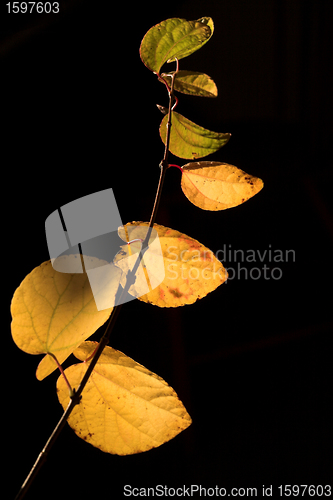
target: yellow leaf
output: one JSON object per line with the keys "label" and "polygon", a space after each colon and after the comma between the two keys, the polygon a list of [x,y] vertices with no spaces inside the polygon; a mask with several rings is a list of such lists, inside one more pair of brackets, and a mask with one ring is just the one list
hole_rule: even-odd
{"label": "yellow leaf", "polygon": [[[86,273],[71,274],[58,272],[52,266],[51,261],[46,261],[27,275],[14,294],[11,305],[12,322],[11,326],[12,336],[14,341],[20,349],[31,354],[53,353],[61,364],[68,357],[79,344],[94,333],[110,316],[112,308],[98,311],[95,302]],[[40,381],[54,371],[57,367],[52,357],[47,355],[40,363],[36,375]],[[80,255],[75,255],[59,257],[68,260],[73,271],[76,261],[80,266]],[[115,296],[116,289],[113,285],[109,292]]]}
{"label": "yellow leaf", "polygon": [[[155,288],[144,295],[137,298],[142,301],[156,305],[160,307],[176,307],[194,303],[196,300],[205,296],[210,292],[214,290],[227,279],[227,273],[221,263],[210,250],[194,239],[173,229],[156,224],[154,224],[154,229],[157,231],[163,256],[165,276],[162,282]],[[134,222],[126,224],[125,228],[130,228],[133,226],[148,226],[148,222]],[[146,265],[152,268],[154,267],[154,262],[147,261],[150,255],[144,255]],[[153,259],[153,253],[151,257]]]}
{"label": "yellow leaf", "polygon": [[205,210],[216,211],[226,209],[240,205],[259,192],[263,187],[263,181],[260,179],[247,174],[235,166],[218,162],[203,161],[186,164],[182,168],[182,172],[181,187],[186,197],[195,205],[200,208]]}
{"label": "yellow leaf", "polygon": [[[161,378],[121,352],[107,346],[98,361],[82,393],[82,398],[79,404],[75,406],[68,419],[69,424],[78,436],[104,452],[121,455],[127,455],[143,452],[167,442],[191,424],[191,419],[182,403],[173,389]],[[89,362],[74,365],[66,369],[65,373],[72,387],[78,387],[89,364]],[[65,410],[69,402],[69,390],[61,375],[57,382],[57,390],[60,403]],[[85,342],[73,353],[78,359],[85,360],[91,355],[97,346],[96,342]]]}

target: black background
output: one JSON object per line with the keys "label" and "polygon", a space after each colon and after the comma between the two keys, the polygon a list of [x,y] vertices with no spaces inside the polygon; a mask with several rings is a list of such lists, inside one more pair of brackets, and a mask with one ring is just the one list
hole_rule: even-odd
{"label": "black background", "polygon": [[[56,374],[39,383],[34,372],[40,359],[20,351],[11,340],[9,303],[14,292],[28,272],[49,258],[44,233],[44,220],[55,208],[80,197],[112,186],[123,222],[150,219],[163,151],[157,128],[162,117],[154,104],[168,105],[164,88],[140,61],[138,50],[142,37],[151,26],[172,16],[193,19],[211,15],[216,31],[206,47],[181,62],[181,68],[205,72],[213,78],[220,90],[217,100],[180,95],[179,113],[209,129],[233,134],[228,144],[208,159],[227,162],[263,179],[265,186],[261,193],[239,207],[221,212],[205,212],[192,205],[180,190],[180,171],[169,170],[157,222],[188,234],[215,252],[225,248],[261,251],[268,249],[295,250],[295,260],[279,263],[240,263],[246,268],[281,267],[282,279],[245,279],[245,272],[192,306],[165,310],[135,300],[124,307],[110,343],[164,378],[175,389],[194,420],[191,426],[169,443],[145,453],[126,457],[107,455],[80,440],[67,425],[25,498],[112,498],[123,493],[124,485],[146,488],[158,484],[172,487],[195,484],[207,487],[258,487],[285,484],[329,484],[332,479],[332,295],[331,291],[333,231],[331,193],[332,178],[331,143],[331,39],[332,5],[331,1],[237,0],[179,1],[167,4],[90,2],[69,0],[60,2],[60,15],[9,15],[4,1],[1,6],[1,136],[3,245],[2,252],[5,298],[3,303],[4,333],[2,372],[3,451],[7,477],[6,491],[14,497],[62,413],[55,392]],[[224,258],[225,268],[238,266]],[[180,165],[187,162],[173,158]]]}

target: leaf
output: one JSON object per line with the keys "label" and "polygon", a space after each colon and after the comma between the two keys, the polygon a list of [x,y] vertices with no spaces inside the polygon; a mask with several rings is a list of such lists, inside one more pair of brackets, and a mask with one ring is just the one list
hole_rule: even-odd
{"label": "leaf", "polygon": [[[136,362],[121,352],[107,346],[98,361],[82,393],[82,398],[79,404],[75,406],[68,419],[68,423],[78,436],[104,452],[121,455],[127,455],[147,451],[168,441],[185,429],[191,424],[191,418],[175,392],[162,378]],[[74,365],[66,369],[65,373],[72,387],[78,387],[89,364],[88,362]],[[73,353],[78,359],[85,360],[91,355],[97,346],[96,342],[85,342]],[[69,402],[69,391],[61,375],[57,382],[58,399],[65,410]]]}
{"label": "leaf", "polygon": [[[194,239],[175,230],[154,223],[154,229],[157,231],[163,255],[165,276],[162,282],[153,290],[146,294],[139,297],[139,300],[161,307],[176,307],[194,303],[198,299],[202,298],[222,284],[227,278],[227,273],[221,263],[210,250]],[[144,225],[148,226],[148,222],[132,222],[123,227],[127,228]]]}
{"label": "leaf", "polygon": [[[204,157],[215,152],[227,143],[230,138],[231,134],[227,133],[219,133],[210,131],[197,125],[180,114],[176,112],[172,112],[172,123],[170,135],[170,141],[169,150],[176,156],[186,159],[194,159]],[[160,127],[160,135],[164,144],[166,143],[168,115],[163,118]]]}
{"label": "leaf", "polygon": [[[215,83],[212,78],[207,75],[203,73],[190,71],[179,70],[176,75],[174,85],[174,90],[187,94],[206,97],[217,97],[218,91]],[[167,82],[171,87],[172,74],[173,76],[174,72],[169,72],[168,74],[164,73],[161,75]]]}
{"label": "leaf", "polygon": [[[79,344],[93,334],[111,315],[112,307],[98,312],[86,272],[74,274],[58,272],[52,266],[51,261],[43,263],[28,274],[14,293],[11,305],[12,322],[11,326],[12,336],[14,341],[20,349],[31,354],[53,353],[57,358],[60,364],[68,357]],[[36,375],[40,381],[54,371],[57,367],[52,357],[47,355],[39,364]],[[80,256],[76,255],[62,256],[58,259],[66,259],[73,270],[76,262],[80,265]],[[110,283],[110,296],[115,296],[117,287]]]}
{"label": "leaf", "polygon": [[144,64],[152,71],[158,74],[164,63],[169,62],[186,57],[202,47],[212,36],[214,28],[212,18],[206,17],[195,21],[189,21],[179,18],[173,18],[165,20],[153,27],[147,32],[142,41],[140,47],[140,56]]}
{"label": "leaf", "polygon": [[185,195],[194,205],[205,210],[217,211],[237,206],[243,203],[256,194],[263,188],[263,180],[248,174],[236,167],[225,163],[204,161],[202,162],[188,163],[182,167],[182,173],[181,186]]}

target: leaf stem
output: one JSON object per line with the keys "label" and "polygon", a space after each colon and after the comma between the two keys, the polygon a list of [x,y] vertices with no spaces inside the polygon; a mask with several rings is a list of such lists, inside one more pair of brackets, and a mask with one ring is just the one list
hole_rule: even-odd
{"label": "leaf stem", "polygon": [[180,165],[173,164],[169,164],[168,167],[171,168],[169,167],[174,167],[178,168],[182,173],[183,171],[182,167],[178,166]]}
{"label": "leaf stem", "polygon": [[77,389],[72,389],[62,369],[54,356],[56,362],[70,389],[70,400],[67,407],[41,452],[14,500],[22,500],[46,459],[50,450],[66,423],[68,418],[76,405],[80,403],[82,393],[87,383],[92,372],[109,340],[110,336],[120,312],[122,305],[121,299],[135,281],[136,272],[141,262],[144,253],[147,249],[152,229],[155,222],[162,193],[162,189],[166,172],[169,166],[168,159],[170,139],[172,111],[179,101],[174,102],[174,83],[175,77],[178,71],[178,60],[176,60],[177,66],[176,71],[173,75],[170,89],[167,84],[169,96],[169,101],[167,131],[167,135],[163,159],[160,164],[160,176],[154,203],[147,233],[136,261],[133,268],[127,275],[126,283],[116,305],[113,309],[105,331],[95,351],[88,367]]}
{"label": "leaf stem", "polygon": [[61,374],[63,377],[69,390],[69,394],[71,398],[73,395],[73,390],[69,382],[61,365],[54,354],[49,352],[48,355],[49,355],[53,358],[57,365],[59,370],[60,370]]}

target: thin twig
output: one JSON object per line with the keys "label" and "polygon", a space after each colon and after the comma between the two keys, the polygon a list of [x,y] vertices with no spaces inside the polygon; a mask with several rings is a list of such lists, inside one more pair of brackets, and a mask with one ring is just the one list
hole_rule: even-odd
{"label": "thin twig", "polygon": [[32,482],[38,473],[40,469],[46,460],[49,452],[59,435],[66,423],[68,418],[74,407],[74,404],[72,404],[72,398],[69,404],[47,442],[38,457],[35,463],[26,479],[22,485],[20,490],[14,500],[21,500],[25,495]]}
{"label": "thin twig", "polygon": [[[147,249],[152,229],[155,222],[160,200],[166,171],[168,167],[168,158],[170,139],[172,110],[178,102],[174,103],[173,94],[175,77],[178,71],[178,60],[176,60],[177,68],[172,77],[171,88],[167,85],[169,96],[169,104],[167,132],[164,155],[163,159],[160,164],[160,176],[154,203],[147,233],[136,261],[132,270],[128,273],[125,285],[117,304],[113,309],[105,331],[98,345],[80,384],[77,389],[71,389],[68,382],[68,385],[72,392],[69,404],[38,457],[36,461],[15,499],[16,500],[22,500],[42,466],[46,460],[49,452],[66,423],[68,418],[76,405],[80,403],[81,395],[98,360],[108,342],[122,306],[121,299],[135,281],[135,276],[144,254]],[[63,370],[61,369],[63,375],[65,376]]]}
{"label": "thin twig", "polygon": [[167,133],[165,145],[164,157],[162,161],[165,165],[163,165],[167,167],[167,162],[169,153],[170,137],[171,133],[172,117],[172,111],[174,108],[174,84],[176,76],[179,70],[179,63],[177,58],[176,61],[176,71],[173,73],[171,82],[171,86],[169,90],[169,108],[168,112]]}
{"label": "thin twig", "polygon": [[174,104],[174,84],[176,76],[179,70],[179,63],[177,58],[176,61],[176,70],[173,74],[171,82],[171,87],[169,87],[166,81],[162,78],[168,90],[169,98],[168,118],[167,127],[167,134],[163,159],[160,164],[160,169],[161,169],[159,182],[156,195],[152,213],[147,234],[142,246],[143,251],[147,248],[153,225],[154,225],[160,201],[162,194],[162,189],[164,182],[165,175],[168,168],[168,156],[169,152],[170,138],[172,122],[172,111],[177,104],[178,98]]}

